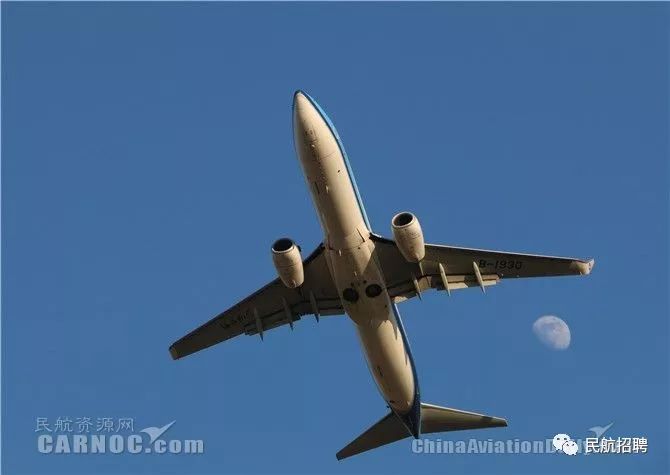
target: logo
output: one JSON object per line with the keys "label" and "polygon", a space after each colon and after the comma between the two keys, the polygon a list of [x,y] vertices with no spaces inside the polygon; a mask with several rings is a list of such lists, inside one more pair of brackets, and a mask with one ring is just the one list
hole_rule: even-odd
{"label": "logo", "polygon": [[411,449],[414,454],[553,454],[561,453],[570,456],[600,454],[645,454],[648,450],[648,442],[646,437],[605,437],[605,433],[613,427],[614,421],[604,426],[593,426],[587,430],[596,436],[582,439],[573,439],[569,434],[562,432],[557,434],[552,438],[531,440],[515,439],[498,440],[490,439],[485,440],[472,438],[464,440],[423,437],[411,441]]}
{"label": "logo", "polygon": [[558,434],[553,437],[552,443],[557,452],[561,452],[567,455],[576,455],[579,450],[578,444],[575,441],[571,440],[570,436],[566,434]]}
{"label": "logo", "polygon": [[136,432],[134,419],[126,417],[118,418],[105,417],[101,418],[83,417],[72,418],[68,417],[59,417],[52,424],[47,417],[38,417],[36,421],[37,447],[38,452],[45,454],[115,454],[123,453],[136,454],[202,454],[204,450],[204,443],[202,439],[188,439],[168,438],[165,433],[176,424],[174,420],[160,427],[152,426],[146,427]]}
{"label": "logo", "polygon": [[596,437],[587,437],[583,440],[571,440],[569,435],[561,433],[554,436],[553,441],[553,445],[557,452],[569,455],[575,455],[582,450],[584,455],[599,454],[643,454],[648,452],[648,442],[646,437],[621,437],[613,438],[604,436],[607,431],[614,425],[614,421],[605,426],[594,426],[588,429]]}
{"label": "logo", "polygon": [[611,422],[611,423],[604,427],[600,426],[595,426],[588,429],[589,431],[594,433],[596,438],[598,439],[602,438],[602,437],[607,430],[608,430],[613,426],[614,422]]}
{"label": "logo", "polygon": [[152,444],[164,433],[177,421],[173,421],[160,428],[154,427],[149,427],[141,430],[140,432],[145,433],[149,435],[150,439],[149,443]]}

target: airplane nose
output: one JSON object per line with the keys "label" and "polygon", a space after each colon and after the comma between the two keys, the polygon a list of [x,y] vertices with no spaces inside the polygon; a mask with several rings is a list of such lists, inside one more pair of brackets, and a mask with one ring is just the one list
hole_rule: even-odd
{"label": "airplane nose", "polygon": [[317,157],[327,157],[336,151],[338,146],[334,135],[314,100],[301,90],[297,90],[294,94],[293,104],[294,103],[293,119],[294,129],[294,142],[300,150],[304,147],[304,157],[309,157],[313,159]]}
{"label": "airplane nose", "polygon": [[301,137],[309,142],[312,142],[316,140],[316,135],[315,126],[318,122],[318,114],[305,93],[300,90],[297,90],[294,95],[294,127],[296,134],[296,138]]}
{"label": "airplane nose", "polygon": [[294,107],[297,109],[303,109],[307,108],[311,105],[305,94],[301,90],[297,90],[294,94]]}

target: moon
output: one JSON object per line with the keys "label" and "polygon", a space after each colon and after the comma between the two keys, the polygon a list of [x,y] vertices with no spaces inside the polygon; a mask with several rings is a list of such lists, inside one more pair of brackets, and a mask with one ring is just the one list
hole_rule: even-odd
{"label": "moon", "polygon": [[549,348],[555,350],[565,350],[569,347],[571,340],[571,333],[569,327],[565,321],[558,317],[550,315],[546,315],[539,318],[533,323],[532,330],[540,341]]}

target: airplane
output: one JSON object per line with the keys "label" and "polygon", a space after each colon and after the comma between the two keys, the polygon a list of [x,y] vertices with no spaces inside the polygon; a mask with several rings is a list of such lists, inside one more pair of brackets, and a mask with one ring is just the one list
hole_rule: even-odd
{"label": "airplane", "polygon": [[332,122],[316,101],[300,89],[293,96],[293,122],[294,144],[324,235],[323,242],[303,261],[299,245],[284,236],[271,245],[271,255],[278,277],[254,293],[172,344],[169,349],[173,359],[178,359],[239,335],[259,335],[262,340],[267,331],[285,325],[292,327],[305,315],[326,316],[347,314],[353,323],[372,376],[389,409],[389,413],[339,451],[335,456],[340,460],[409,437],[419,438],[423,434],[460,430],[507,426],[507,421],[501,418],[422,402],[415,364],[397,304],[431,289],[448,292],[478,286],[482,291],[504,279],[590,274],[595,260],[587,260],[426,244],[418,218],[408,211],[397,213],[391,220],[393,240],[372,232],[345,149]]}

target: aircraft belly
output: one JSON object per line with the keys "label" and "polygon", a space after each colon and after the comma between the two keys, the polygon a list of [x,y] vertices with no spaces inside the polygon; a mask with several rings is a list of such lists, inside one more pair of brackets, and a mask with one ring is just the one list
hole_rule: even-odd
{"label": "aircraft belly", "polygon": [[384,398],[393,409],[401,413],[408,413],[413,405],[415,393],[415,384],[411,364],[400,332],[392,312],[376,325],[357,325],[357,329],[366,359],[372,375]]}
{"label": "aircraft belly", "polygon": [[345,310],[355,324],[365,356],[372,375],[384,398],[394,410],[404,413],[412,408],[415,392],[415,385],[410,358],[405,347],[401,331],[394,313],[391,300],[386,290],[383,276],[373,257],[374,243],[367,239],[362,244],[350,249],[328,251],[329,264]]}
{"label": "aircraft belly", "polygon": [[391,300],[386,290],[383,274],[374,257],[374,243],[369,238],[369,228],[345,159],[344,153],[334,132],[316,106],[302,94],[296,94],[294,110],[294,141],[297,153],[325,235],[326,259],[345,310],[355,324],[369,368],[384,398],[393,409],[402,414],[408,414],[413,407],[416,389],[411,359],[403,339],[402,331],[396,318]]}

